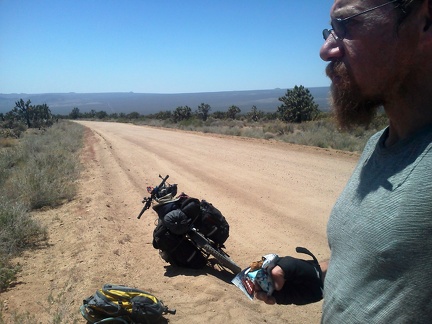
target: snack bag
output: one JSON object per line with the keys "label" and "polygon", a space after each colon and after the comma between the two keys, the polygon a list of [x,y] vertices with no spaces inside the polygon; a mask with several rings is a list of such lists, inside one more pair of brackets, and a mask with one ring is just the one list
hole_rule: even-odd
{"label": "snack bag", "polygon": [[262,257],[260,261],[251,262],[251,266],[245,269],[238,274],[236,276],[232,281],[233,284],[237,286],[240,290],[244,292],[247,297],[252,300],[254,297],[254,293],[257,285],[270,296],[274,290],[274,284],[271,275],[271,270],[275,267],[276,263],[279,258],[277,254],[269,254]]}

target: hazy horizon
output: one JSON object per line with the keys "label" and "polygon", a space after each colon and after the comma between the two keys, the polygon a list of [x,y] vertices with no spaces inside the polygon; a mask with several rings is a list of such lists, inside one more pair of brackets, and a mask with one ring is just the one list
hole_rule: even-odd
{"label": "hazy horizon", "polygon": [[[108,113],[121,112],[127,113],[134,112],[138,112],[142,114],[149,114],[162,111],[173,110],[180,106],[189,106],[194,110],[202,103],[208,104],[212,107],[212,111],[226,111],[230,106],[235,105],[239,107],[243,112],[248,111],[254,106],[263,111],[275,111],[281,103],[278,98],[285,95],[288,89],[281,89],[262,90],[206,92],[169,94],[122,92],[92,93],[57,93],[35,94],[0,94],[0,113],[5,113],[13,109],[16,101],[23,99],[24,101],[31,100],[32,105],[47,104],[50,108],[53,114],[59,114],[64,115],[70,113],[73,108],[77,107],[83,112],[88,112],[92,110],[100,111],[102,110]],[[329,87],[315,87],[313,88],[308,88],[315,101],[320,107],[321,110],[328,110],[328,101],[327,99]]]}

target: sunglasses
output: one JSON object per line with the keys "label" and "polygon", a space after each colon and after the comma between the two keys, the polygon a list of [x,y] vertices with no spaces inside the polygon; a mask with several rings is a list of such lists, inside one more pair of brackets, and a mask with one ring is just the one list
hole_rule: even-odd
{"label": "sunglasses", "polygon": [[332,34],[335,39],[338,40],[343,40],[346,35],[346,25],[349,21],[351,19],[369,12],[387,5],[393,3],[400,1],[401,0],[392,0],[394,1],[387,2],[378,6],[368,9],[364,11],[345,18],[333,18],[331,21],[331,29],[324,29],[322,33],[323,35],[324,40],[327,40],[330,35]]}

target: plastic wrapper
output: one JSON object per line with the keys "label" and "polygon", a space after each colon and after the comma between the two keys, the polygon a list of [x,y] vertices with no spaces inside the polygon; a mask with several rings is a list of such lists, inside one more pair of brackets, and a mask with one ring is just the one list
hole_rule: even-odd
{"label": "plastic wrapper", "polygon": [[269,254],[262,257],[261,261],[252,262],[250,267],[246,268],[236,275],[232,281],[232,283],[238,287],[249,299],[254,300],[254,292],[258,289],[263,291],[270,295],[274,292],[274,286],[273,281],[271,275],[271,271],[276,264],[278,257],[276,254]]}

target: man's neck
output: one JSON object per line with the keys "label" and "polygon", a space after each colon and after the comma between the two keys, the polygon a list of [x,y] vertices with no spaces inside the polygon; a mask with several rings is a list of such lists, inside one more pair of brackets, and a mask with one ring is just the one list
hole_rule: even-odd
{"label": "man's neck", "polygon": [[393,145],[402,140],[414,134],[425,127],[432,124],[432,102],[429,107],[429,109],[422,107],[416,109],[414,105],[409,109],[401,109],[399,105],[399,109],[394,109],[390,110],[386,109],[387,116],[389,117],[389,131],[388,136],[385,142],[386,147]]}

